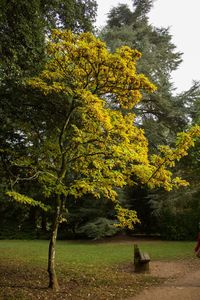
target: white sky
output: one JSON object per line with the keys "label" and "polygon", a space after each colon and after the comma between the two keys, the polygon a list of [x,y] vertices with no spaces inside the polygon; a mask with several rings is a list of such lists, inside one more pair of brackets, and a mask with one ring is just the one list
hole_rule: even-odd
{"label": "white sky", "polygon": [[[170,27],[170,32],[173,38],[172,39],[173,43],[177,46],[177,50],[183,53],[182,57],[183,61],[178,70],[172,73],[172,79],[177,90],[179,92],[186,90],[192,85],[192,80],[196,80],[200,81],[200,0],[156,0],[152,9],[149,15],[149,20],[152,25],[159,27]],[[99,27],[105,25],[107,14],[113,6],[117,6],[118,3],[128,4],[132,8],[132,0],[97,0],[98,4],[98,13],[96,25]]]}

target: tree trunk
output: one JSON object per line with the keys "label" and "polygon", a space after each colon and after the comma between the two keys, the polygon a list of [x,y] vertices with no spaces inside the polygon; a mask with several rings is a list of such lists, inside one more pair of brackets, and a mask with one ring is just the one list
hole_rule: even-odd
{"label": "tree trunk", "polygon": [[55,250],[57,235],[57,233],[59,225],[60,211],[60,205],[58,205],[56,209],[56,212],[52,229],[52,231],[49,246],[48,260],[48,264],[49,282],[49,288],[53,289],[53,290],[57,291],[59,290],[59,286],[55,269]]}

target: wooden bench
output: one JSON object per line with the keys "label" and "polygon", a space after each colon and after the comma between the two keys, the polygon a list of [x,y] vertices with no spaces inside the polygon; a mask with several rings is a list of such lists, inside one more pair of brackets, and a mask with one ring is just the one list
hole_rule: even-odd
{"label": "wooden bench", "polygon": [[149,270],[149,265],[150,259],[149,254],[145,252],[141,252],[141,251],[136,243],[134,246],[134,271],[137,272],[148,272]]}

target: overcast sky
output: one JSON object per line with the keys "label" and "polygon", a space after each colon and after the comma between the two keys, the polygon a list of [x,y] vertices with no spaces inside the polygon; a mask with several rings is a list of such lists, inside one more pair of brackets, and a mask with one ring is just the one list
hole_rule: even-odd
{"label": "overcast sky", "polygon": [[[169,27],[171,35],[173,36],[173,42],[177,47],[178,51],[183,52],[183,62],[180,66],[179,69],[172,74],[173,81],[178,92],[186,90],[191,86],[192,80],[196,80],[200,81],[200,0],[155,0],[154,6],[149,15],[150,23],[158,27]],[[119,3],[128,4],[131,8],[132,4],[132,0],[97,0],[98,4],[98,13],[96,25],[99,27],[105,25],[107,14],[111,8]]]}

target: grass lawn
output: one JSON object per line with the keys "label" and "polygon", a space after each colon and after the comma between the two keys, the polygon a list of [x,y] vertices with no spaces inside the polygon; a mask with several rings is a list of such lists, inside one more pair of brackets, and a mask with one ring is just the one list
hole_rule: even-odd
{"label": "grass lawn", "polygon": [[[125,299],[133,295],[141,289],[146,286],[158,283],[161,279],[154,278],[149,274],[137,274],[133,273],[133,247],[134,241],[83,242],[57,241],[56,255],[57,269],[61,289],[57,294],[53,293],[46,288],[48,283],[48,275],[46,271],[47,263],[48,241],[28,240],[29,241],[15,240],[0,240],[0,299],[10,300],[11,299],[76,299]],[[189,260],[195,257],[193,251],[195,242],[177,242],[155,241],[135,241],[142,250],[149,253],[152,261],[163,260]]]}

